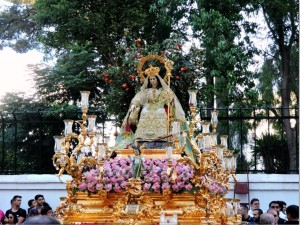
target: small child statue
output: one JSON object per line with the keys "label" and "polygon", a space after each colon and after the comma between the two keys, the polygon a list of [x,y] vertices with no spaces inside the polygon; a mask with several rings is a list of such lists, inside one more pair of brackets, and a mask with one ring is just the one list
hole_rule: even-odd
{"label": "small child statue", "polygon": [[130,160],[132,161],[133,177],[134,178],[139,178],[141,177],[141,173],[144,169],[144,165],[143,163],[144,159],[141,157],[141,153],[139,148],[135,146],[133,146],[134,154],[134,156],[129,156]]}

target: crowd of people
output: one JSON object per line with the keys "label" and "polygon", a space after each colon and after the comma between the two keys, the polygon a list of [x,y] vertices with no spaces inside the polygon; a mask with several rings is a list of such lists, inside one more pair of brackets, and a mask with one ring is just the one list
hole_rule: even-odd
{"label": "crowd of people", "polygon": [[53,211],[49,204],[45,200],[44,195],[38,194],[33,198],[28,201],[28,209],[26,210],[21,207],[22,200],[22,196],[18,195],[13,196],[10,202],[11,204],[11,208],[6,210],[6,212],[0,210],[0,224],[12,225],[29,224],[60,224],[60,222],[56,219]]}
{"label": "crowd of people", "polygon": [[287,224],[299,224],[299,205],[291,205],[287,206],[287,204],[283,201],[271,201],[268,206],[268,208],[264,212],[260,207],[260,203],[258,198],[253,198],[250,202],[250,209],[247,205],[241,204],[239,211],[242,217],[242,223],[251,225],[262,224],[268,224],[272,225]]}

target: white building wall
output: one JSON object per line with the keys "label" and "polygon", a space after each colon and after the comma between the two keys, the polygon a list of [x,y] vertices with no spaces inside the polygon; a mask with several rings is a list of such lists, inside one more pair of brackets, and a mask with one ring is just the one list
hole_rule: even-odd
{"label": "white building wall", "polygon": [[[21,207],[27,210],[28,206],[27,203],[29,199],[33,199],[36,194],[40,194],[44,195],[45,199],[54,210],[59,205],[60,201],[60,197],[66,196],[65,183],[70,177],[65,175],[60,178],[54,175],[0,175],[0,209],[4,211],[10,208],[10,200],[15,195],[21,195],[23,200]],[[293,174],[294,175],[266,174],[249,174],[249,189],[250,187],[249,199],[256,198],[260,200],[262,210],[264,211],[268,209],[269,202],[273,200],[283,200],[289,205],[294,204],[299,205],[299,175]],[[236,198],[240,198],[242,203],[248,203],[248,197],[246,193],[241,195],[236,195]],[[246,174],[238,174],[237,177],[240,182],[247,182],[247,178]],[[226,197],[231,199],[233,196],[233,185]],[[232,179],[230,179],[231,183],[232,185]]]}

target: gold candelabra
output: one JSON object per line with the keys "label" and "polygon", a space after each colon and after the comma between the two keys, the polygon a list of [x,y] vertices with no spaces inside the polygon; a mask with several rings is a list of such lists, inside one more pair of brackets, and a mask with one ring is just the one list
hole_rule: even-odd
{"label": "gold candelabra", "polygon": [[[54,136],[55,144],[54,151],[55,153],[52,158],[53,164],[58,171],[59,169],[57,176],[61,176],[65,170],[72,178],[75,183],[79,184],[82,178],[82,174],[86,167],[86,166],[91,167],[96,166],[99,170],[99,176],[103,176],[103,169],[104,161],[108,156],[108,145],[107,147],[108,138],[99,131],[96,126],[96,115],[87,115],[89,104],[89,91],[81,91],[81,100],[80,104],[82,112],[81,120],[76,120],[76,121],[68,119],[64,120],[65,127],[63,136]],[[73,128],[75,123],[79,128],[79,132],[76,133]]]}

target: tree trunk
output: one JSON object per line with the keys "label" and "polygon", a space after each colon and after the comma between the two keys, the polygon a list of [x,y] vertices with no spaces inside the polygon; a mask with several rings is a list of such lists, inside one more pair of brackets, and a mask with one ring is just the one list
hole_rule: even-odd
{"label": "tree trunk", "polygon": [[[288,46],[284,45],[284,37],[281,38],[283,39],[279,38],[279,49],[281,57],[282,79],[282,95],[283,117],[288,118],[290,117],[290,109],[289,111],[290,103],[290,94],[291,90],[290,85],[291,81],[290,76],[290,49]],[[288,154],[289,156],[289,170],[294,171],[298,170],[297,169],[297,160],[296,135],[295,128],[292,128],[291,125],[290,120],[286,119],[283,119],[283,127],[285,132],[287,136],[287,141],[288,145],[287,148],[287,152],[283,152],[283,154]]]}

